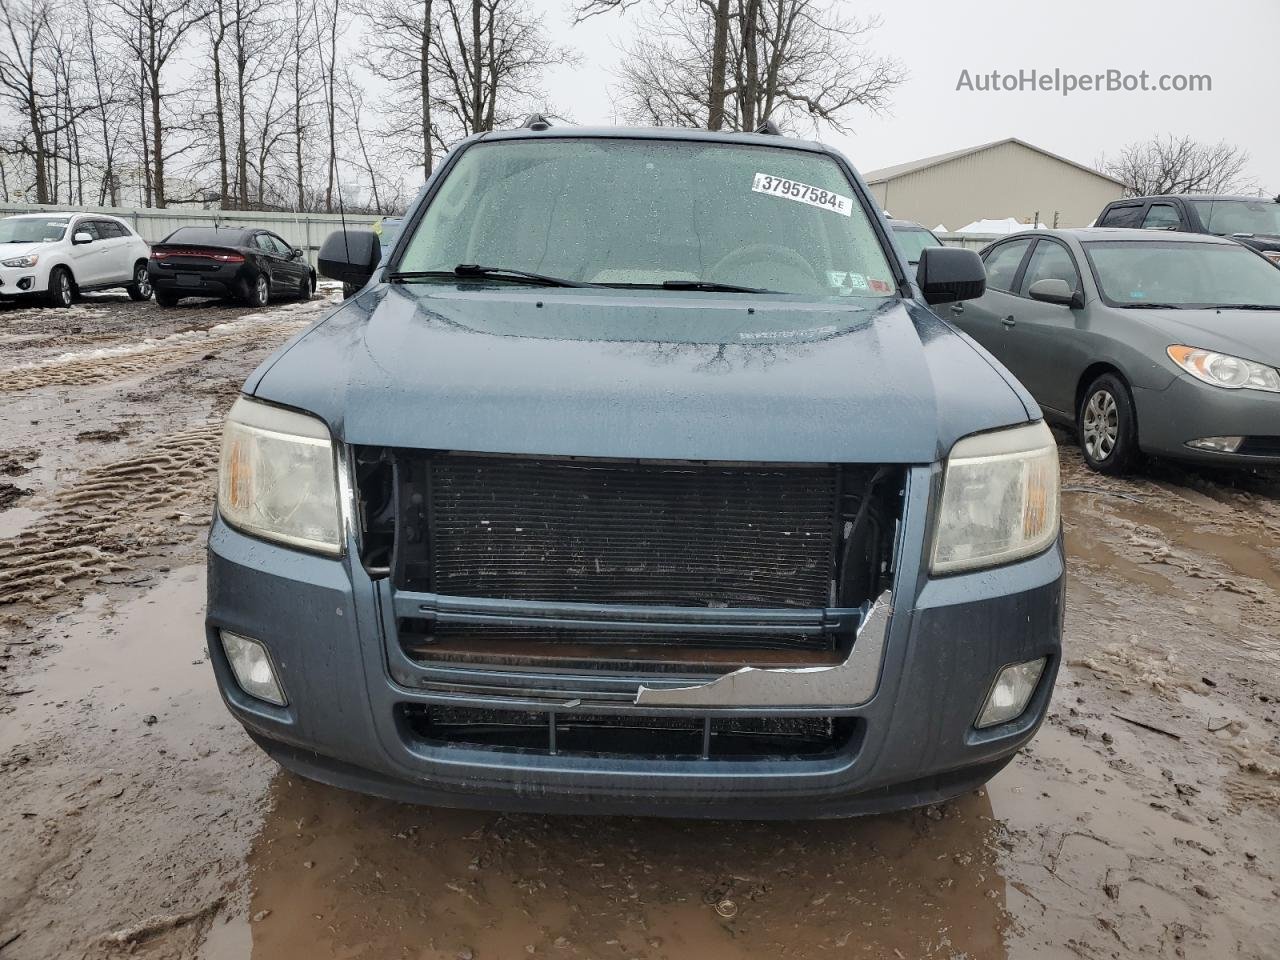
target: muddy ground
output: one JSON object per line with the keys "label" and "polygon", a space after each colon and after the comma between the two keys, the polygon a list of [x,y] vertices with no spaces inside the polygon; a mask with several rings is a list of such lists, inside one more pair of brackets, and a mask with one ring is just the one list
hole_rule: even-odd
{"label": "muddy ground", "polygon": [[1141,479],[1114,482],[1088,473],[1064,438],[1065,520],[1070,558],[1066,661],[1049,721],[1027,752],[983,790],[931,810],[842,822],[748,824],[498,815],[416,808],[344,793],[279,773],[226,715],[216,693],[201,635],[204,578],[201,556],[214,476],[219,419],[255,363],[327,306],[325,297],[263,310],[190,303],[172,311],[103,294],[64,312],[0,305],[0,960],[77,957],[230,958],[708,958],[1280,957],[1280,481],[1155,463]]}

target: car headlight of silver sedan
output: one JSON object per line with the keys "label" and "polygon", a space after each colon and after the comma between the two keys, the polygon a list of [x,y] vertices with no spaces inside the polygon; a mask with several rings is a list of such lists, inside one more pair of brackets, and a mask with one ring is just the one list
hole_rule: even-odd
{"label": "car headlight of silver sedan", "polygon": [[1173,345],[1167,348],[1168,356],[1181,368],[1205,383],[1229,389],[1251,389],[1280,393],[1280,372],[1269,366],[1245,359],[1209,350],[1182,345]]}
{"label": "car headlight of silver sedan", "polygon": [[340,554],[342,542],[334,446],[327,425],[317,418],[242,398],[237,399],[227,418],[222,441],[218,495],[218,511],[228,524],[254,536],[331,555]]}
{"label": "car headlight of silver sedan", "polygon": [[1056,540],[1059,530],[1059,468],[1057,446],[1049,428],[1042,422],[967,437],[955,443],[947,459],[931,559],[932,573],[947,574],[1001,565],[1042,552]]}
{"label": "car headlight of silver sedan", "polygon": [[36,266],[39,258],[38,255],[26,255],[7,259],[0,261],[0,265],[13,268],[28,268]]}

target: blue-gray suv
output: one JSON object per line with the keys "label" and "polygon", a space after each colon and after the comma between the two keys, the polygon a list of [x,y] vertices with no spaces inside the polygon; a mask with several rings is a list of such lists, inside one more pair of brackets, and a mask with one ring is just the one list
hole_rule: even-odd
{"label": "blue-gray suv", "polygon": [[362,288],[270,358],[250,377],[227,419],[209,554],[208,642],[221,695],[255,740],[285,767],[323,782],[403,800],[455,806],[692,816],[795,817],[850,815],[936,802],[985,783],[1033,736],[1047,708],[1060,657],[1064,589],[1056,447],[1034,401],[991,356],[929,308],[982,295],[986,276],[973,251],[925,248],[914,276],[853,166],[829,147],[764,133],[551,128],[541,120],[518,130],[474,136],[450,152],[408,214],[389,252],[368,231],[339,231],[323,245],[320,272]]}

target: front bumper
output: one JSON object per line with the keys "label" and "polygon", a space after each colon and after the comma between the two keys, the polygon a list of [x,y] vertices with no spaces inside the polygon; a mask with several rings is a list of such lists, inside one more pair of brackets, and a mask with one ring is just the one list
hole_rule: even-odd
{"label": "front bumper", "polygon": [[[1181,374],[1164,390],[1133,389],[1138,421],[1139,446],[1146,453],[1189,461],[1247,466],[1280,466],[1280,395],[1256,390],[1230,390],[1203,383],[1186,374]],[[1187,446],[1187,441],[1216,436],[1242,436],[1256,438],[1260,441],[1235,454],[1213,452]],[[1255,453],[1243,452],[1254,448]]]}
{"label": "front bumper", "polygon": [[[445,806],[679,816],[788,818],[855,815],[937,802],[977,786],[998,771],[1034,734],[1047,709],[1061,650],[1064,562],[1060,543],[1039,556],[1001,569],[930,580],[918,564],[926,538],[929,492],[937,479],[927,467],[913,470],[903,524],[895,590],[876,682],[852,703],[778,707],[776,714],[823,714],[856,719],[859,732],[842,750],[818,757],[755,760],[553,755],[426,743],[410,735],[401,719],[407,705],[521,706],[520,693],[460,693],[416,680],[388,628],[381,591],[358,564],[304,554],[249,538],[215,519],[209,542],[208,644],[218,684],[228,707],[257,741],[283,765],[314,779],[399,800]],[[289,703],[281,709],[248,697],[236,685],[218,639],[219,628],[254,637],[268,645]],[[1001,666],[1047,656],[1049,664],[1024,715],[1000,727],[979,731],[972,724]],[[761,715],[758,706],[642,707],[633,702],[588,703],[578,709],[659,717]]]}
{"label": "front bumper", "polygon": [[46,292],[48,288],[48,268],[38,262],[34,267],[0,267],[0,297],[19,297],[27,295]]}

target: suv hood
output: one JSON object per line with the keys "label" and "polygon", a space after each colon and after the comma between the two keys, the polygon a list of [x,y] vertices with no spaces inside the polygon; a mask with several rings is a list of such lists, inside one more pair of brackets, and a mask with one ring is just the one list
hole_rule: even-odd
{"label": "suv hood", "polygon": [[32,255],[38,255],[42,252],[49,249],[52,244],[37,242],[20,242],[16,243],[0,243],[0,260],[12,259]]}
{"label": "suv hood", "polygon": [[424,284],[376,286],[357,296],[286,345],[251,377],[244,390],[251,396],[318,414],[345,442],[436,449],[571,456],[796,462],[933,462],[965,434],[1024,422],[1040,414],[989,356],[930,312],[909,301],[861,299],[847,302],[697,293]]}

